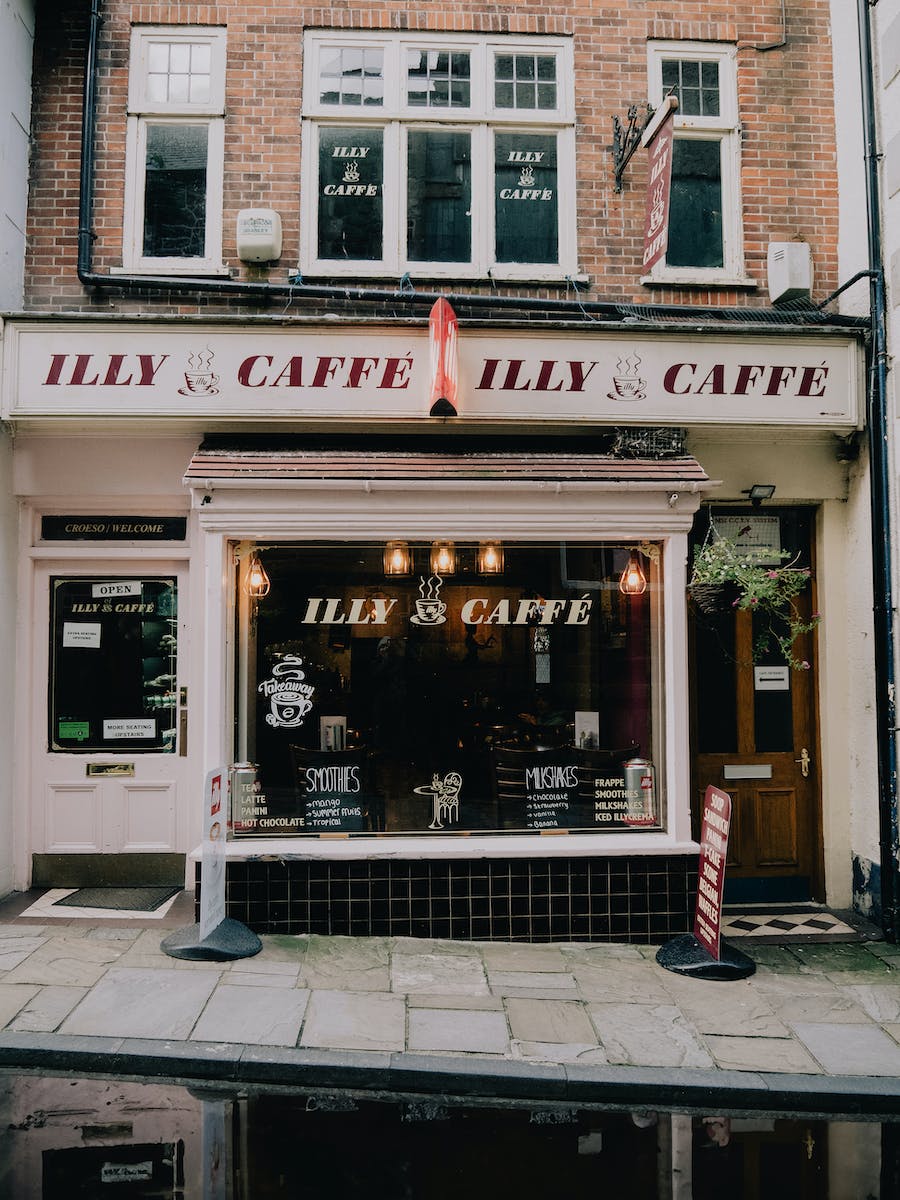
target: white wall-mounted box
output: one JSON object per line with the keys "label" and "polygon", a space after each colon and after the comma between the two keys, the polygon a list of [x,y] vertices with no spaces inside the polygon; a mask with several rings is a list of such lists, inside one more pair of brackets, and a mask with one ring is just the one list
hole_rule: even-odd
{"label": "white wall-mounted box", "polygon": [[274,261],[280,258],[282,251],[282,231],[280,215],[272,209],[253,208],[239,211],[237,218],[237,252],[240,259],[247,262],[263,262]]}

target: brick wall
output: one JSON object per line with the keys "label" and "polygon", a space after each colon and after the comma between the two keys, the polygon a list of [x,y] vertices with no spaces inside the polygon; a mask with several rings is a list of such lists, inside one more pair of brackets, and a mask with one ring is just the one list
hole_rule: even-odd
{"label": "brick wall", "polygon": [[[313,7],[285,3],[143,4],[104,0],[101,33],[93,265],[102,274],[121,265],[129,40],[131,23],[225,24],[228,30],[224,199],[224,257],[238,279],[285,283],[298,264],[302,34],[305,27],[397,28],[572,35],[575,53],[578,244],[578,270],[590,279],[587,298],[651,304],[686,303],[705,306],[768,305],[764,268],[768,242],[798,237],[812,244],[817,299],[837,288],[837,206],[828,0],[794,0],[786,5],[786,44],[782,47],[782,0],[663,3],[652,12],[644,0],[581,0],[564,8],[539,0],[489,6],[470,0],[412,10],[392,0]],[[645,173],[643,154],[636,155],[626,172],[623,193],[615,193],[609,148],[614,113],[624,119],[628,104],[647,100],[647,38],[721,41],[737,45],[746,270],[756,289],[650,287],[640,283]],[[36,43],[34,133],[31,173],[27,305],[31,308],[185,312],[250,309],[252,302],[199,297],[84,291],[76,276],[81,108],[89,4],[84,0],[57,0],[40,6]],[[238,262],[233,241],[237,210],[258,205],[280,211],[284,227],[284,252],[276,268],[258,268]],[[566,298],[566,289],[543,285],[532,294]]]}

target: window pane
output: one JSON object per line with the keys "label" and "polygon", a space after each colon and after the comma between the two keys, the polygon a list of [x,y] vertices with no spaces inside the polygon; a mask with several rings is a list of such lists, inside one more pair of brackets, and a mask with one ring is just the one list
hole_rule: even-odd
{"label": "window pane", "polygon": [[679,99],[679,113],[689,116],[717,116],[720,112],[719,67],[717,61],[695,60],[663,60],[662,65],[662,81],[664,94],[673,94]]}
{"label": "window pane", "polygon": [[379,106],[383,104],[383,51],[377,48],[363,49],[349,47],[331,48],[322,48],[320,59],[320,100],[323,104]]}
{"label": "window pane", "polygon": [[468,263],[471,258],[471,182],[470,135],[466,133],[435,131],[410,131],[408,137],[408,185],[407,252],[410,261]]}
{"label": "window pane", "polygon": [[722,211],[721,144],[718,140],[676,138],[674,142],[668,247],[665,261],[670,266],[716,268],[724,266]]}
{"label": "window pane", "polygon": [[148,71],[158,73],[167,73],[169,69],[169,46],[167,43],[151,42],[148,47]]}
{"label": "window pane", "polygon": [[[628,547],[610,544],[506,544],[501,572],[478,574],[477,545],[457,543],[454,573],[431,574],[428,542],[411,546],[413,561],[409,577],[385,577],[382,545],[268,545],[264,556],[272,588],[242,630],[243,662],[255,664],[255,673],[238,692],[250,699],[238,717],[259,768],[260,791],[241,833],[488,831],[570,828],[599,832],[659,826],[659,809],[625,796],[623,763],[636,754],[654,760],[653,730],[662,725],[661,697],[653,697],[652,680],[661,677],[656,655],[661,589],[660,571],[647,560],[648,590],[643,596],[622,596],[617,583],[628,560]],[[664,778],[663,762],[656,760],[657,778]]]}
{"label": "window pane", "polygon": [[155,103],[207,103],[210,97],[211,59],[211,46],[206,43],[171,43],[151,42],[148,47],[147,98]]}
{"label": "window pane", "polygon": [[174,579],[51,579],[51,675],[49,717],[49,744],[52,750],[79,751],[104,750],[131,754],[140,751],[172,752],[176,751],[177,637],[176,583]]}
{"label": "window pane", "polygon": [[208,129],[206,125],[148,125],[147,130],[144,201],[143,255],[147,257],[179,258],[204,257],[205,251]]}
{"label": "window pane", "polygon": [[538,108],[556,108],[556,62],[553,55],[495,55],[495,106],[499,108],[533,109]]}
{"label": "window pane", "polygon": [[383,134],[380,129],[350,128],[324,128],[320,130],[319,161],[318,257],[328,259],[377,260],[382,258],[383,174]]}
{"label": "window pane", "polygon": [[538,263],[554,263],[558,261],[557,149],[555,135],[496,134],[495,139],[495,190],[496,258],[497,262]]}
{"label": "window pane", "polygon": [[170,48],[170,70],[174,73],[187,73],[190,69],[190,45],[185,43],[173,43]]}
{"label": "window pane", "polygon": [[444,52],[409,50],[407,58],[407,103],[413,106],[434,107],[468,107],[470,100],[470,57],[467,52],[449,53]]}

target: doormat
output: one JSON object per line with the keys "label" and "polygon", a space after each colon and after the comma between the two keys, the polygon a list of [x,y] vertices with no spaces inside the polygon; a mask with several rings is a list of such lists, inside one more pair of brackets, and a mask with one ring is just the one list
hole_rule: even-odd
{"label": "doormat", "polygon": [[53,902],[55,906],[63,906],[83,908],[93,908],[147,912],[153,912],[182,890],[179,886],[170,887],[148,886],[146,887],[93,887],[81,888]]}

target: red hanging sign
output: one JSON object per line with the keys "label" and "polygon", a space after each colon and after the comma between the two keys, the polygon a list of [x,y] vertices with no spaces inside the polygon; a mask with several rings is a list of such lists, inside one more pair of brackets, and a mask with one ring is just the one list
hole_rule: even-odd
{"label": "red hanging sign", "polygon": [[669,96],[655,113],[642,137],[642,144],[649,149],[648,178],[644,234],[643,269],[648,272],[667,252],[673,144],[673,123],[671,117],[677,107],[677,98]]}
{"label": "red hanging sign", "polygon": [[720,958],[720,938],[721,912],[728,839],[732,807],[730,794],[710,785],[705,792],[702,820],[698,872],[698,889],[694,925],[694,937],[717,962]]}
{"label": "red hanging sign", "polygon": [[431,362],[431,381],[430,416],[457,416],[458,352],[458,321],[451,304],[441,297],[433,305],[429,320],[429,338]]}

